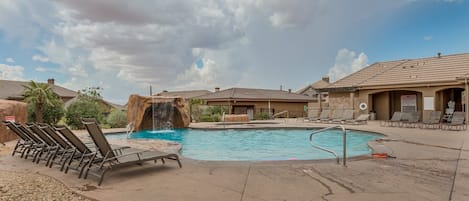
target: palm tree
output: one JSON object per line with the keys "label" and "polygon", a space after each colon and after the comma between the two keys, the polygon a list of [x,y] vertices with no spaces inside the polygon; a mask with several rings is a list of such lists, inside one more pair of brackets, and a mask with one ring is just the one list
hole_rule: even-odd
{"label": "palm tree", "polygon": [[43,121],[43,114],[42,116],[43,110],[45,105],[53,106],[53,101],[51,100],[55,99],[55,95],[49,85],[44,83],[37,83],[31,80],[28,85],[23,85],[24,89],[24,93],[25,101],[29,104],[34,104],[35,106],[35,111],[36,121],[40,123],[44,122]]}

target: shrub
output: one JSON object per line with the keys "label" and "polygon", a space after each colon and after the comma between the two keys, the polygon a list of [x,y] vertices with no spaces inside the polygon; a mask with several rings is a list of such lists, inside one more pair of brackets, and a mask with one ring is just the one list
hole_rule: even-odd
{"label": "shrub", "polygon": [[259,114],[258,112],[255,116],[255,119],[258,120],[264,120],[271,119],[270,114],[266,112],[261,112]]}
{"label": "shrub", "polygon": [[223,111],[227,111],[227,107],[225,106],[211,106],[207,107],[203,110],[201,115],[200,116],[200,121],[203,122],[217,122],[221,120],[221,118]]}
{"label": "shrub", "polygon": [[124,128],[127,124],[127,119],[126,114],[124,111],[120,110],[113,110],[108,116],[106,121],[108,125],[112,128]]}
{"label": "shrub", "polygon": [[217,114],[204,114],[206,115],[201,115],[200,117],[200,121],[203,122],[219,122],[221,119],[221,115]]}

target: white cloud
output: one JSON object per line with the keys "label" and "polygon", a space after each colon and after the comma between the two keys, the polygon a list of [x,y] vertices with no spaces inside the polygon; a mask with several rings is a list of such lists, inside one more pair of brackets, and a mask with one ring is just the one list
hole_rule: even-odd
{"label": "white cloud", "polygon": [[0,64],[0,79],[5,80],[24,80],[23,75],[24,67],[16,65],[15,66],[11,66],[6,64]]}
{"label": "white cloud", "polygon": [[423,40],[427,41],[432,40],[432,36],[430,35],[426,36],[425,37],[424,35]]}
{"label": "white cloud", "polygon": [[332,82],[336,81],[350,74],[359,70],[368,65],[367,63],[368,61],[367,55],[363,52],[357,55],[354,51],[349,50],[345,48],[339,50],[335,59],[335,62],[334,66],[329,69],[329,73],[328,74]]}
{"label": "white cloud", "polygon": [[11,63],[15,63],[15,60],[12,58],[6,58],[6,62]]}
{"label": "white cloud", "polygon": [[49,69],[39,66],[35,68],[35,71],[40,72],[47,72],[48,70]]}
{"label": "white cloud", "polygon": [[33,61],[48,62],[51,60],[47,57],[46,57],[39,55],[34,55],[32,58]]}
{"label": "white cloud", "polygon": [[287,0],[289,1],[281,0],[266,0],[261,3],[263,7],[270,8],[271,12],[269,19],[273,27],[281,28],[298,27],[303,27],[307,25],[312,22],[318,13],[321,7],[321,1],[301,0]]}
{"label": "white cloud", "polygon": [[[325,74],[328,69],[320,68],[312,69],[311,66],[330,66],[330,59],[343,42],[346,34],[346,41],[359,40],[348,36],[358,35],[351,32],[368,33],[374,26],[374,21],[381,22],[398,9],[402,1],[377,2],[372,0],[360,2],[350,1],[300,0],[190,0],[155,1],[137,0],[131,2],[123,0],[105,1],[83,0],[65,0],[59,1],[39,0],[32,2],[7,0],[0,2],[0,30],[5,36],[5,40],[32,43],[32,49],[40,51],[32,59],[36,61],[55,63],[54,68],[36,67],[37,72],[45,70],[60,74],[65,84],[76,89],[100,85],[106,86],[103,95],[121,99],[128,94],[146,91],[149,84],[161,89],[187,89],[240,86],[249,87],[278,88],[279,84],[289,84],[294,89],[299,84],[312,81],[311,73]],[[199,59],[203,59],[205,66],[197,69],[193,63]],[[263,79],[259,83],[259,74]]]}
{"label": "white cloud", "polygon": [[72,66],[71,66],[66,69],[68,69],[68,73],[74,77],[88,77],[88,73],[86,71],[84,67],[79,64],[77,64]]}
{"label": "white cloud", "polygon": [[208,88],[206,87],[212,88],[218,85],[220,81],[222,70],[220,66],[216,64],[216,62],[212,60],[207,58],[203,58],[203,67],[199,68],[196,64],[194,64],[182,74],[177,77],[177,82],[186,83],[178,88],[181,89],[188,88]]}

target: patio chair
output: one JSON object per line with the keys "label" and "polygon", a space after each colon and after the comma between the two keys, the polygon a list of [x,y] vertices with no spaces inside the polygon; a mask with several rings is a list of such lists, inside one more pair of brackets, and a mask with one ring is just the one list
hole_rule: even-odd
{"label": "patio chair", "polygon": [[[52,152],[50,158],[48,158],[48,162],[45,164],[50,168],[55,164],[63,165],[68,157],[72,157],[70,156],[76,151],[74,146],[73,146],[63,138],[48,124],[44,123],[41,123],[37,125],[38,130],[39,129],[53,139],[60,147],[60,149],[54,152]],[[56,156],[60,156],[60,160],[57,162],[54,160],[58,157]],[[61,172],[63,169],[63,167],[61,167]]]}
{"label": "patio chair", "polygon": [[[73,151],[67,143],[63,144],[60,143],[47,133],[41,129],[40,129],[38,125],[34,124],[28,124],[28,128],[31,130],[44,141],[48,145],[47,149],[42,149],[38,154],[38,156],[35,163],[39,163],[40,160],[45,160],[46,162],[46,166],[49,166],[49,164],[54,155],[61,154],[71,153],[71,151]],[[45,158],[41,158],[44,153],[46,153],[44,157]]]}
{"label": "patio chair", "polygon": [[442,124],[441,127],[441,129],[446,130],[466,130],[467,128],[466,124],[465,123],[465,112],[454,112],[451,119],[451,122]]}
{"label": "patio chair", "polygon": [[341,118],[342,114],[343,116],[343,112],[344,110],[342,109],[337,109],[333,111],[331,116],[328,116],[330,117],[324,119],[320,119],[320,122],[323,123],[330,123],[333,119],[337,119]]}
{"label": "patio chair", "polygon": [[400,127],[407,127],[416,128],[418,125],[419,120],[420,122],[420,112],[416,111],[415,112],[411,112],[403,113],[402,118],[402,119],[400,122],[399,128]]}
{"label": "patio chair", "polygon": [[370,115],[368,114],[363,114],[359,115],[356,119],[348,120],[347,120],[343,123],[349,124],[353,124],[357,125],[358,124],[367,124],[367,120],[368,121]]}
{"label": "patio chair", "polygon": [[92,151],[89,146],[88,146],[72,132],[69,128],[65,126],[60,126],[58,125],[53,128],[57,131],[74,147],[74,152],[67,158],[62,162],[60,170],[67,174],[70,169],[75,170],[79,172],[78,179],[83,175],[84,168],[91,160],[95,160],[97,153],[96,151]]}
{"label": "patio chair", "polygon": [[440,128],[441,116],[442,112],[440,111],[431,111],[430,115],[429,115],[428,119],[423,120],[419,127],[421,128],[438,129]]}
{"label": "patio chair", "polygon": [[323,109],[321,113],[316,121],[321,121],[325,120],[324,121],[329,119],[330,117],[330,110],[328,109]]}
{"label": "patio chair", "polygon": [[399,126],[401,120],[402,112],[394,112],[392,118],[389,120],[381,121],[380,124],[382,126]]}
{"label": "patio chair", "polygon": [[[120,155],[116,155],[105,137],[102,131],[96,122],[92,121],[82,121],[90,135],[93,141],[96,145],[100,154],[104,157],[102,161],[99,165],[90,163],[85,173],[84,179],[86,179],[89,173],[90,173],[99,178],[98,185],[102,185],[101,184],[107,171],[118,169],[122,167],[134,165],[140,165],[147,161],[153,161],[162,160],[163,164],[165,159],[169,159],[177,161],[179,167],[182,167],[179,158],[178,154],[173,154],[157,151],[145,151],[139,150],[139,152],[131,153],[127,153]],[[94,165],[96,165],[95,169],[91,170]]]}
{"label": "patio chair", "polygon": [[331,122],[334,123],[343,123],[348,120],[353,120],[354,112],[354,110],[344,110],[341,117],[333,119],[332,120]]}
{"label": "patio chair", "polygon": [[28,136],[23,133],[15,124],[14,122],[6,121],[2,121],[3,124],[15,134],[18,138],[17,142],[13,150],[11,155],[14,156],[16,152],[17,153],[19,153],[22,155],[19,157],[23,158],[26,152],[30,147],[34,146],[35,142]]}
{"label": "patio chair", "polygon": [[311,121],[315,121],[319,120],[319,109],[309,109],[308,112],[308,120]]}
{"label": "patio chair", "polygon": [[17,128],[25,135],[29,137],[34,143],[33,146],[29,147],[25,152],[24,157],[24,159],[26,159],[30,156],[34,157],[33,158],[33,162],[36,162],[37,157],[41,152],[43,153],[53,149],[53,144],[49,145],[49,144],[39,137],[33,132],[25,125],[17,123],[14,123]]}

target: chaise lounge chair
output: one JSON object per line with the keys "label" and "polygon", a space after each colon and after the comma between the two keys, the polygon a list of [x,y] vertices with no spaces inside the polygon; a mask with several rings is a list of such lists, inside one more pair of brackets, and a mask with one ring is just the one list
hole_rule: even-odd
{"label": "chaise lounge chair", "polygon": [[317,109],[310,109],[308,112],[308,120],[311,121],[315,121],[319,120],[319,110]]}
{"label": "chaise lounge chair", "polygon": [[450,123],[446,123],[441,125],[441,129],[446,130],[465,130],[467,129],[467,125],[465,123],[465,113],[463,112],[454,112],[452,116],[451,121]]}
{"label": "chaise lounge chair", "polygon": [[[45,160],[46,162],[46,166],[52,167],[51,166],[51,160],[57,156],[58,155],[65,157],[65,155],[70,154],[73,152],[73,148],[55,133],[50,134],[42,129],[41,129],[39,125],[35,124],[28,124],[28,128],[31,130],[44,141],[45,141],[50,148],[45,152],[47,150],[43,149],[39,154],[37,158],[36,163],[39,163],[40,160]],[[41,158],[44,153],[46,153],[45,154],[44,158]]]}
{"label": "chaise lounge chair", "polygon": [[361,124],[367,124],[367,122],[369,118],[370,115],[368,114],[363,114],[359,115],[356,119],[350,120],[346,120],[345,123],[348,124],[356,124],[354,125]]}
{"label": "chaise lounge chair", "polygon": [[402,118],[402,112],[394,112],[392,118],[390,120],[382,121],[381,121],[380,125],[383,126],[399,126],[400,122]]}
{"label": "chaise lounge chair", "polygon": [[419,120],[420,122],[420,112],[416,111],[414,112],[409,112],[403,113],[400,123],[399,127],[407,127],[416,128],[418,125]]}
{"label": "chaise lounge chair", "polygon": [[431,111],[430,116],[426,119],[423,120],[419,127],[422,128],[438,129],[440,128],[441,116],[442,112],[440,111]]}
{"label": "chaise lounge chair", "polygon": [[25,134],[16,126],[14,122],[6,121],[2,121],[2,123],[16,135],[18,136],[18,140],[13,150],[11,155],[14,156],[16,152],[17,153],[19,153],[22,155],[19,157],[23,158],[26,151],[30,149],[31,147],[35,146],[35,141],[33,141],[30,137]]}
{"label": "chaise lounge chair", "polygon": [[323,109],[320,114],[318,118],[317,120],[316,118],[316,122],[323,121],[325,121],[329,119],[330,117],[330,110],[328,109]]}
{"label": "chaise lounge chair", "polygon": [[121,155],[116,155],[105,137],[102,131],[95,121],[82,121],[88,131],[100,154],[105,157],[103,159],[99,164],[95,163],[90,163],[85,173],[84,179],[86,179],[89,173],[99,178],[98,186],[99,184],[100,186],[104,178],[106,172],[128,166],[135,165],[139,165],[147,161],[154,161],[161,160],[164,164],[164,159],[169,159],[174,160],[178,162],[179,167],[182,167],[179,158],[178,154],[173,154],[157,151],[141,151],[134,153],[125,153]]}
{"label": "chaise lounge chair", "polygon": [[[58,125],[53,128],[57,131],[74,147],[74,152],[62,162],[61,167],[61,171],[65,169],[64,173],[67,174],[70,169],[75,170],[79,172],[78,178],[81,178],[85,169],[84,167],[91,162],[99,162],[103,157],[98,154],[98,152],[92,150],[96,149],[95,145],[91,146],[85,143],[72,132],[69,128],[65,126],[60,126]],[[113,146],[113,150],[117,154],[121,154],[123,149],[131,148],[127,146]]]}
{"label": "chaise lounge chair", "polygon": [[331,123],[345,123],[345,121],[348,121],[353,120],[354,112],[354,110],[344,110],[341,117],[332,119]]}

